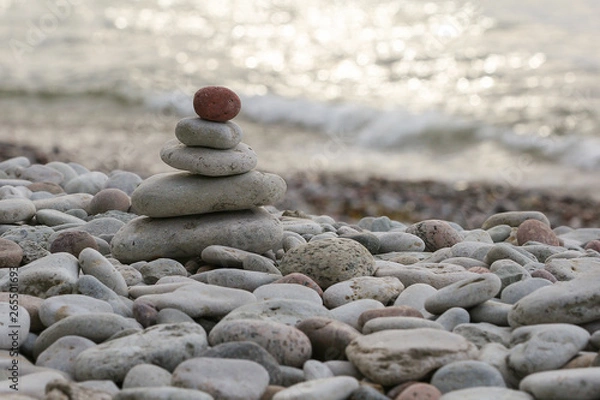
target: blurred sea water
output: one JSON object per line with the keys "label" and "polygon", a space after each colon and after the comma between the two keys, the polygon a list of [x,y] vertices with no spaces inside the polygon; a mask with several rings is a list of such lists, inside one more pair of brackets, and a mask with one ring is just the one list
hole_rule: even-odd
{"label": "blurred sea water", "polygon": [[[294,0],[142,0],[123,2],[112,0],[83,1],[79,0],[0,0],[0,140],[43,140],[57,146],[85,139],[97,146],[110,146],[111,135],[116,135],[115,120],[126,134],[128,121],[139,126],[141,121],[127,117],[142,110],[147,118],[162,119],[167,126],[182,116],[193,115],[190,97],[204,85],[227,85],[243,98],[242,118],[258,126],[249,136],[261,143],[259,158],[268,150],[278,156],[265,156],[267,168],[276,170],[313,168],[415,178],[503,180],[515,185],[581,186],[600,193],[600,132],[600,54],[598,50],[600,3],[596,0],[401,0],[348,0],[344,1]],[[95,129],[77,132],[89,119],[88,111],[104,107],[111,112],[94,115]],[[165,130],[159,140],[172,138],[172,130]],[[158,153],[157,148],[143,150]]]}

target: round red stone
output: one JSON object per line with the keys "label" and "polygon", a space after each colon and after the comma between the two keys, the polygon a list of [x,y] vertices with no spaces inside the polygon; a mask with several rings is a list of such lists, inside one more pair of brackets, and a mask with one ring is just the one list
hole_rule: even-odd
{"label": "round red stone", "polygon": [[238,95],[231,90],[227,88],[219,86],[208,86],[198,90],[194,95],[193,106],[196,113],[203,119],[219,122],[225,122],[232,119],[238,114],[241,109],[241,101]]}

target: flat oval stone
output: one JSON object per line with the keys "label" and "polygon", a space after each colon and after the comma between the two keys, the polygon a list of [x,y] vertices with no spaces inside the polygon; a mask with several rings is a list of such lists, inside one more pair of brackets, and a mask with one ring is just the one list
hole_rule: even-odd
{"label": "flat oval stone", "polygon": [[205,248],[202,252],[201,257],[203,261],[209,264],[221,267],[242,268],[245,259],[250,256],[257,254],[231,247],[218,245],[212,245]]}
{"label": "flat oval stone", "polygon": [[304,372],[305,379],[306,381],[327,378],[334,377],[333,373],[324,363],[314,359],[310,359],[305,362],[302,368]]}
{"label": "flat oval stone", "polygon": [[444,394],[439,400],[471,400],[494,399],[527,400],[535,400],[532,396],[522,391],[505,388],[493,387],[476,387],[474,388],[470,388],[458,390]]}
{"label": "flat oval stone", "polygon": [[505,303],[494,298],[479,304],[469,309],[470,318],[472,322],[486,322],[494,324],[498,326],[508,326],[508,315],[511,309],[511,304]]}
{"label": "flat oval stone", "polygon": [[323,300],[316,291],[308,287],[299,284],[283,283],[273,283],[261,285],[252,292],[257,298],[258,301],[269,300],[269,299],[280,298],[295,299],[313,302],[319,305],[323,305]]}
{"label": "flat oval stone", "polygon": [[243,290],[204,284],[202,283],[192,283],[182,285],[173,291],[160,294],[151,294],[143,295],[137,298],[134,303],[140,302],[150,304],[159,311],[166,308],[173,308],[181,311],[193,318],[206,317],[222,317],[241,306],[251,304],[256,302],[256,298],[253,294]]}
{"label": "flat oval stone", "polygon": [[463,308],[459,307],[454,307],[447,310],[434,320],[441,325],[447,330],[452,332],[456,326],[466,323],[470,323],[470,316],[468,311]]}
{"label": "flat oval stone", "polygon": [[94,237],[90,233],[83,231],[61,231],[51,237],[50,252],[53,253],[66,252],[78,257],[82,250],[89,247],[95,250],[99,249],[98,245]]}
{"label": "flat oval stone", "polygon": [[550,286],[543,287],[517,301],[508,315],[508,321],[511,327],[548,323],[559,323],[582,324],[600,319],[600,298],[597,291],[600,286],[600,273],[594,272],[587,272],[572,280],[563,282],[558,282]]}
{"label": "flat oval stone", "polygon": [[444,330],[444,327],[440,324],[434,321],[416,317],[396,316],[390,317],[379,317],[368,320],[364,325],[361,332],[366,335],[375,332],[386,330],[410,329],[427,328]]}
{"label": "flat oval stone", "polygon": [[13,198],[9,199],[0,200],[0,224],[12,224],[17,222],[30,220],[36,214],[36,208],[34,204],[31,200],[24,198]]}
{"label": "flat oval stone", "polygon": [[365,312],[369,310],[384,309],[385,307],[381,302],[371,299],[359,299],[335,308],[331,310],[331,316],[337,320],[343,322],[360,331],[363,325],[359,325],[359,317]]}
{"label": "flat oval stone", "polygon": [[94,215],[104,213],[108,211],[115,210],[126,212],[131,208],[131,200],[128,194],[121,190],[116,188],[104,188],[95,194],[89,205],[89,214]]}
{"label": "flat oval stone", "polygon": [[182,264],[175,260],[167,258],[159,258],[143,265],[139,268],[139,272],[141,273],[146,284],[153,284],[163,277],[170,276],[187,276],[187,272]]}
{"label": "flat oval stone", "polygon": [[510,343],[510,328],[501,327],[485,322],[481,322],[479,323],[466,323],[458,325],[454,328],[453,332],[462,336],[481,349],[490,343],[497,343],[508,347]]}
{"label": "flat oval stone", "polygon": [[323,296],[325,306],[331,309],[355,300],[369,298],[379,301],[385,305],[394,301],[397,297],[404,289],[404,285],[395,277],[374,277],[365,276],[361,277],[357,277],[341,282],[335,284],[326,289]]}
{"label": "flat oval stone", "polygon": [[27,180],[34,182],[42,182],[44,181],[59,184],[62,182],[64,177],[62,173],[53,168],[38,164],[35,164],[30,166],[18,168],[15,170],[15,174],[16,178]]}
{"label": "flat oval stone", "polygon": [[281,240],[283,232],[278,219],[261,208],[257,209],[164,219],[156,219],[145,217],[139,217],[125,225],[114,237],[111,243],[112,255],[123,263],[130,263],[142,260],[151,260],[162,257],[177,259],[191,258],[200,255],[207,246],[216,244],[233,247],[261,254],[276,246]]}
{"label": "flat oval stone", "polygon": [[311,356],[312,349],[310,340],[304,333],[297,328],[273,321],[240,319],[242,320],[237,320],[223,321],[219,323],[210,331],[209,338],[209,343],[214,346],[223,343],[234,341],[250,341],[259,345],[269,352],[280,364],[296,367],[301,367]]}
{"label": "flat oval stone", "polygon": [[337,320],[321,317],[313,317],[305,319],[297,324],[296,328],[303,332],[310,340],[312,347],[312,358],[319,360],[338,360],[345,359],[345,349],[350,342],[360,335],[360,332],[349,325]]}
{"label": "flat oval stone", "polygon": [[600,391],[600,367],[593,367],[589,368],[579,368],[540,372],[529,375],[522,380],[519,385],[519,390],[530,393],[537,399],[546,399],[550,400],[567,399],[595,399]]}
{"label": "flat oval stone", "polygon": [[386,261],[378,261],[375,276],[396,276],[403,284],[407,288],[415,284],[426,284],[435,288],[439,289],[459,281],[479,276],[479,274],[467,271],[462,266],[444,263],[418,263],[410,265],[402,265],[397,263]]}
{"label": "flat oval stone", "polygon": [[199,146],[217,149],[231,149],[241,142],[242,134],[242,130],[238,125],[231,121],[222,123],[210,121],[195,117],[181,119],[177,124],[175,130],[175,136],[179,141],[188,146]]}
{"label": "flat oval stone", "polygon": [[512,333],[511,342],[512,346],[507,358],[508,366],[521,377],[537,372],[556,369],[563,366],[588,344],[590,334],[583,328],[569,324],[543,324],[516,328]]}
{"label": "flat oval stone", "polygon": [[375,271],[373,257],[364,246],[353,240],[340,238],[333,238],[311,242],[294,248],[286,253],[280,263],[279,268],[284,275],[295,272],[300,272],[312,278],[321,288],[325,289],[336,283],[359,276],[372,276]]}
{"label": "flat oval stone", "polygon": [[283,379],[279,364],[275,358],[266,350],[255,342],[249,341],[236,341],[232,342],[222,343],[211,347],[201,353],[199,357],[238,359],[243,359],[257,362],[265,368],[269,374],[270,380],[269,385],[277,385],[281,384]]}
{"label": "flat oval stone", "polygon": [[142,178],[138,175],[132,172],[122,171],[117,170],[110,173],[107,181],[105,182],[104,189],[108,189],[113,188],[121,190],[130,196],[138,185],[142,182]]}
{"label": "flat oval stone", "polygon": [[160,155],[162,160],[168,165],[174,168],[205,176],[210,176],[214,177],[235,175],[245,173],[250,171],[256,167],[258,159],[256,154],[251,147],[244,143],[239,143],[234,147],[226,150],[203,147],[191,147],[187,146],[175,139],[173,139],[165,144],[161,150]]}
{"label": "flat oval stone", "polygon": [[65,212],[74,209],[82,209],[87,210],[94,195],[87,193],[75,193],[61,196],[57,196],[50,198],[35,200],[33,202],[37,210],[46,209],[53,209]]}
{"label": "flat oval stone", "polygon": [[96,313],[112,313],[113,309],[111,305],[105,301],[78,294],[65,294],[65,295],[50,297],[43,301],[39,310],[40,321],[47,327],[62,319],[72,315]]}
{"label": "flat oval stone", "polygon": [[80,218],[67,214],[64,212],[52,209],[42,209],[36,212],[36,221],[40,224],[46,225],[51,227],[66,224],[73,224],[82,225],[86,222]]}
{"label": "flat oval stone", "polygon": [[550,223],[547,217],[543,213],[536,211],[508,211],[510,212],[497,213],[487,218],[482,225],[482,229],[487,230],[498,225],[507,225],[511,227],[517,227],[523,223],[524,221],[532,219],[540,221],[549,227],[550,227]]}
{"label": "flat oval stone", "polygon": [[199,390],[210,394],[217,399],[238,399],[259,400],[269,384],[269,375],[263,366],[255,362],[247,360],[198,357],[183,362],[174,370],[171,382],[172,386]]}
{"label": "flat oval stone", "polygon": [[111,305],[115,313],[125,317],[132,317],[132,302],[127,298],[116,294],[113,290],[109,288],[92,275],[82,275],[78,280],[76,285],[77,287],[77,292],[93,298],[105,301]]}
{"label": "flat oval stone", "polygon": [[112,400],[170,400],[174,399],[181,400],[214,400],[213,396],[203,391],[192,389],[179,388],[168,386],[162,386],[160,387],[155,387],[129,388],[121,390],[113,396]]}
{"label": "flat oval stone", "polygon": [[313,399],[344,400],[348,398],[355,390],[359,388],[359,382],[353,377],[340,376],[313,380],[299,383],[291,386],[277,393],[273,396],[273,400],[290,400]]}
{"label": "flat oval stone", "polygon": [[136,212],[150,217],[159,218],[201,214],[223,211],[243,210],[265,205],[275,204],[283,198],[286,190],[286,183],[282,178],[274,174],[252,171],[242,174],[217,178],[191,174],[187,172],[180,172],[157,174],[143,181],[136,189],[132,195],[132,205]]}
{"label": "flat oval stone", "polygon": [[92,248],[84,248],[79,255],[79,263],[83,272],[87,275],[91,275],[97,278],[101,282],[119,295],[124,296],[128,296],[128,289],[124,278],[117,270],[115,266],[100,253]]}
{"label": "flat oval stone", "polygon": [[79,353],[97,345],[93,341],[79,336],[69,335],[60,338],[51,345],[38,356],[36,360],[36,366],[45,367],[65,372],[71,376],[74,376],[75,372],[75,359]]}
{"label": "flat oval stone", "polygon": [[474,278],[470,278],[456,282],[441,289],[434,294],[425,301],[425,307],[427,311],[438,315],[453,307],[469,308],[482,303],[492,298],[500,291],[501,285],[501,280],[495,274],[481,274]]}
{"label": "flat oval stone", "polygon": [[200,273],[192,276],[193,279],[207,284],[227,287],[246,290],[251,292],[263,285],[271,283],[277,280],[282,276],[279,275],[266,273],[262,272],[250,271],[226,268],[221,269],[217,269]]}
{"label": "flat oval stone", "polygon": [[324,307],[309,301],[284,299],[271,299],[242,306],[237,308],[225,316],[219,323],[226,321],[241,319],[248,319],[269,320],[283,323],[287,325],[294,326],[299,322],[310,317],[323,317],[332,318],[332,313]]}
{"label": "flat oval stone", "polygon": [[462,241],[462,237],[460,235],[451,225],[444,221],[438,220],[425,220],[410,226],[406,229],[406,233],[412,234],[423,240],[427,251],[435,251],[442,248],[450,247]]}
{"label": "flat oval stone", "polygon": [[372,381],[387,386],[395,385],[410,380],[417,380],[425,376],[430,372],[450,362],[476,358],[478,352],[477,347],[459,335],[442,330],[425,328],[404,330],[386,330],[359,337],[353,340],[346,350],[348,358],[364,375]]}
{"label": "flat oval stone", "polygon": [[368,321],[375,318],[388,317],[406,317],[423,318],[422,313],[418,310],[410,306],[402,305],[393,305],[395,306],[384,307],[386,308],[368,310],[361,313],[358,319],[358,324],[361,329],[364,325]]}
{"label": "flat oval stone", "polygon": [[509,304],[513,304],[533,292],[543,287],[552,285],[552,282],[546,279],[540,278],[530,278],[514,283],[502,290],[500,298],[502,302]]}
{"label": "flat oval stone", "polygon": [[0,238],[0,268],[13,268],[19,266],[23,257],[23,250],[18,244],[13,241],[4,238]]}
{"label": "flat oval stone", "polygon": [[[39,259],[19,268],[18,285],[18,292],[22,294],[27,294],[41,298],[45,298],[61,294],[67,294],[74,293],[79,273],[79,265],[76,258],[72,255],[67,253],[55,253]],[[10,274],[0,278],[0,291],[9,292],[12,284]]]}
{"label": "flat oval stone", "polygon": [[420,312],[425,317],[433,316],[425,308],[425,301],[436,293],[437,289],[430,285],[421,283],[417,283],[406,288],[398,297],[394,302],[394,306],[408,306],[413,308]]}
{"label": "flat oval stone", "polygon": [[201,118],[213,121],[224,122],[234,118],[238,114],[241,109],[241,101],[238,95],[230,89],[222,86],[207,86],[200,89],[194,94],[193,103],[193,107],[195,111]]}
{"label": "flat oval stone", "polygon": [[421,238],[413,234],[402,232],[384,232],[376,235],[379,241],[379,247],[377,252],[380,253],[412,251],[420,252],[425,250],[425,244]]}
{"label": "flat oval stone", "polygon": [[445,393],[472,387],[507,387],[500,372],[492,366],[482,361],[470,360],[457,361],[444,365],[434,373],[431,379],[431,384],[436,387],[443,393]]}
{"label": "flat oval stone", "polygon": [[75,378],[79,381],[90,380],[111,380],[117,383],[121,383],[130,369],[139,364],[152,364],[160,366],[168,371],[172,371],[181,363],[190,358],[197,357],[207,346],[206,332],[199,324],[184,322],[185,323],[156,325],[130,335],[105,342],[84,351],[78,355],[75,362],[76,368]]}
{"label": "flat oval stone", "polygon": [[73,315],[62,319],[53,324],[41,333],[36,340],[33,351],[35,357],[45,350],[58,339],[64,336],[73,335],[84,337],[98,343],[107,339],[120,331],[131,328],[138,328],[139,324],[133,320],[111,313],[92,313],[88,314],[83,314]]}
{"label": "flat oval stone", "polygon": [[153,387],[170,386],[171,378],[171,373],[168,371],[162,368],[152,364],[138,364],[129,370],[124,379],[122,386],[125,390],[126,388],[145,387]]}

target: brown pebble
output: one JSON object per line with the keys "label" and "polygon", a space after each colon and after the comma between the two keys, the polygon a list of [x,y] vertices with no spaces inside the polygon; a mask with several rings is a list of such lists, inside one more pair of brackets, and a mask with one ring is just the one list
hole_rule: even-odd
{"label": "brown pebble", "polygon": [[594,250],[598,252],[600,252],[600,240],[591,240],[585,245],[585,249],[587,250],[589,249]]}
{"label": "brown pebble", "polygon": [[426,250],[433,252],[443,248],[450,247],[462,241],[462,237],[460,235],[448,222],[440,220],[425,220],[412,225],[407,228],[406,232],[417,236],[423,240],[426,246]]}
{"label": "brown pebble", "polygon": [[546,279],[553,283],[557,282],[557,280],[552,273],[544,269],[537,269],[531,272],[531,277],[534,277]]}
{"label": "brown pebble", "polygon": [[0,238],[0,268],[9,268],[18,267],[20,264],[24,255],[23,250],[18,244],[8,239]]}
{"label": "brown pebble", "polygon": [[391,399],[395,399],[399,394],[410,386],[414,384],[421,383],[418,381],[408,381],[393,387],[388,391],[386,395]]}
{"label": "brown pebble", "polygon": [[286,283],[299,284],[310,288],[314,290],[322,297],[323,295],[323,291],[319,285],[313,280],[309,277],[303,274],[299,273],[290,273],[272,283]]}
{"label": "brown pebble", "polygon": [[94,238],[90,233],[83,231],[65,231],[59,233],[53,241],[49,249],[51,253],[67,252],[77,257],[82,250],[89,247],[95,250],[99,250],[98,244]]}
{"label": "brown pebble", "polygon": [[488,268],[477,266],[476,267],[472,267],[467,269],[467,271],[476,273],[481,274],[489,273],[491,272]]}
{"label": "brown pebble", "polygon": [[586,368],[591,367],[595,360],[598,354],[594,352],[584,352],[577,355],[561,368],[562,369],[582,368]]}
{"label": "brown pebble", "polygon": [[394,400],[437,400],[441,398],[442,394],[436,387],[430,384],[424,383],[416,383],[411,385],[400,393]]}
{"label": "brown pebble", "polygon": [[380,317],[392,317],[401,316],[423,318],[422,313],[418,310],[412,307],[404,305],[398,305],[377,309],[373,309],[362,312],[359,317],[357,323],[362,328],[366,322],[372,319]]}
{"label": "brown pebble", "polygon": [[35,182],[27,186],[27,188],[33,192],[45,191],[54,194],[60,194],[65,193],[62,187],[56,183],[43,181],[44,182]]}
{"label": "brown pebble", "polygon": [[134,301],[132,309],[133,316],[137,322],[138,322],[145,328],[156,324],[157,317],[158,313],[157,309],[152,305],[143,301]]}
{"label": "brown pebble", "polygon": [[312,358],[322,361],[335,360],[342,360],[346,359],[345,350],[352,340],[361,335],[361,333],[352,327],[340,321],[322,317],[310,317],[303,320],[296,325],[296,328],[303,332],[310,339],[312,347]]}
{"label": "brown pebble", "polygon": [[523,222],[519,225],[517,232],[517,243],[521,246],[530,241],[534,241],[554,246],[560,246],[560,241],[556,235],[548,225],[538,220],[531,219]]}
{"label": "brown pebble", "polygon": [[241,101],[238,95],[230,89],[219,86],[208,86],[198,90],[194,95],[193,104],[194,110],[201,118],[212,121],[221,122],[225,122],[232,119],[238,114],[241,109]]}
{"label": "brown pebble", "polygon": [[131,199],[124,191],[114,188],[107,188],[109,189],[104,189],[95,194],[91,200],[89,206],[89,212],[93,215],[103,213],[112,210],[127,212],[131,206]]}
{"label": "brown pebble", "polygon": [[[41,331],[46,328],[39,318],[39,310],[44,299],[38,297],[25,294],[19,294],[18,301],[19,299],[19,305],[26,309],[29,314],[30,318],[30,331],[36,333]],[[11,293],[7,292],[0,292],[0,302],[9,302]]]}

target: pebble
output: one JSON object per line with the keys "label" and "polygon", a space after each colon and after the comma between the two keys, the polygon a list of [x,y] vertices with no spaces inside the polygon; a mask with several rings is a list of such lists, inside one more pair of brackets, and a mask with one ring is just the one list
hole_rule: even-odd
{"label": "pebble", "polygon": [[444,312],[434,320],[441,325],[448,331],[453,331],[455,327],[461,324],[470,322],[470,315],[468,311],[463,308],[459,307],[452,307]]}
{"label": "pebble", "polygon": [[154,218],[160,218],[211,213],[221,211],[241,210],[276,203],[282,199],[286,189],[286,182],[278,175],[252,171],[247,173],[223,177],[217,179],[191,174],[187,172],[174,172],[154,175],[141,183],[131,196],[132,206],[136,212]]}
{"label": "pebble", "polygon": [[207,347],[206,333],[202,327],[195,323],[185,323],[166,324],[149,327],[142,331],[123,337],[104,342],[92,348],[85,350],[77,356],[75,363],[76,367],[75,377],[78,381],[96,379],[107,379],[121,384],[130,369],[139,364],[154,364],[171,372],[185,360],[196,357]]}
{"label": "pebble", "polygon": [[165,144],[161,150],[160,155],[163,162],[174,168],[205,176],[220,177],[241,174],[251,171],[257,164],[258,159],[256,154],[251,147],[244,143],[239,143],[235,147],[226,150],[203,147],[189,147],[175,139],[172,139]]}
{"label": "pebble", "polygon": [[18,222],[30,220],[36,213],[36,206],[31,200],[24,198],[12,198],[0,200],[0,224],[13,224]]}
{"label": "pebble", "polygon": [[90,214],[94,215],[104,213],[111,210],[115,210],[127,212],[131,206],[131,200],[129,195],[125,192],[116,188],[105,188],[96,193],[91,200],[88,209]]}
{"label": "pebble", "polygon": [[94,195],[99,192],[103,189],[105,184],[108,180],[108,176],[101,172],[95,171],[90,172],[86,173],[80,175],[66,183],[64,187],[65,192],[72,194],[77,193],[87,193],[91,195]]}
{"label": "pebble", "polygon": [[116,314],[126,317],[132,317],[132,305],[128,304],[132,301],[127,298],[118,295],[92,275],[82,275],[77,282],[77,292],[96,299],[103,300],[110,304]]}
{"label": "pebble", "polygon": [[193,107],[195,111],[201,118],[213,121],[224,122],[234,118],[238,114],[241,109],[241,101],[238,95],[228,88],[220,86],[207,86],[200,89],[194,94],[193,103]]}
{"label": "pebble", "polygon": [[317,360],[311,359],[305,362],[302,368],[303,368],[304,376],[306,381],[314,380],[319,379],[329,378],[334,376],[332,371],[323,363]]}
{"label": "pebble", "polygon": [[537,399],[553,400],[566,399],[571,399],[592,400],[597,398],[600,391],[600,367],[594,367],[590,368],[580,368],[540,372],[532,374],[526,377],[520,382],[519,389],[532,394]]}
{"label": "pebble", "polygon": [[275,298],[304,300],[305,301],[313,302],[319,305],[323,305],[323,300],[315,290],[299,284],[281,283],[271,283],[262,285],[256,288],[253,292],[258,301],[273,299]]}
{"label": "pebble", "polygon": [[252,209],[220,214],[210,214],[162,219],[155,219],[147,217],[140,217],[132,221],[119,230],[111,242],[111,249],[113,257],[124,263],[130,263],[143,260],[150,260],[163,257],[177,259],[191,258],[200,255],[207,246],[217,244],[241,249],[256,253],[261,254],[276,246],[282,239],[282,229],[278,220],[263,209]]}
{"label": "pebble", "polygon": [[444,327],[440,323],[422,318],[401,316],[395,316],[391,317],[379,317],[368,320],[364,325],[361,332],[366,335],[367,334],[384,330],[401,329],[408,329],[427,328],[444,330]]}
{"label": "pebble", "polygon": [[305,286],[315,291],[321,298],[323,295],[323,291],[319,285],[313,280],[309,277],[300,273],[294,272],[284,276],[273,283],[273,284],[284,283],[296,284],[300,285]]}
{"label": "pebble", "polygon": [[358,389],[354,390],[348,400],[389,400],[389,397],[388,397],[376,389],[372,387],[364,385],[361,385]]}
{"label": "pebble", "polygon": [[406,288],[418,283],[430,285],[437,289],[439,289],[459,281],[466,279],[474,279],[480,275],[466,270],[462,266],[444,263],[417,263],[410,265],[403,265],[387,261],[378,261],[377,264],[376,276],[396,276]]}
{"label": "pebble", "polygon": [[361,313],[357,321],[359,326],[361,330],[365,323],[372,319],[376,318],[387,317],[403,317],[424,318],[421,312],[415,308],[405,305],[395,305],[379,309],[373,309],[367,310]]}
{"label": "pebble", "polygon": [[101,254],[97,251],[91,248],[84,248],[79,255],[79,264],[84,274],[94,276],[101,282],[118,295],[124,296],[128,296],[128,289],[125,280],[121,274],[117,271],[116,267]]}
{"label": "pebble", "polygon": [[501,225],[496,225],[486,230],[494,243],[502,242],[509,238],[512,231],[512,227],[508,225],[504,224],[499,224]]}
{"label": "pebble", "polygon": [[86,210],[89,209],[89,205],[93,197],[94,196],[88,193],[74,193],[70,194],[32,201],[38,211],[42,209],[52,209],[64,212],[74,209],[82,209]]}
{"label": "pebble", "polygon": [[499,343],[506,347],[509,346],[511,338],[510,333],[510,329],[505,327],[499,327],[493,324],[482,322],[476,323],[464,323],[456,326],[452,332],[460,335],[464,337],[479,348],[483,348],[490,343]]}
{"label": "pebble", "polygon": [[453,391],[443,395],[439,400],[496,400],[500,399],[521,400],[534,400],[534,398],[528,394],[521,391],[506,388],[492,387],[477,387],[473,388],[470,388]]}
{"label": "pebble", "polygon": [[180,363],[173,372],[171,383],[173,387],[179,387],[200,390],[209,394],[218,399],[245,400],[259,400],[269,384],[269,373],[259,364],[250,360],[208,358],[204,357],[198,357]]}
{"label": "pebble", "polygon": [[473,360],[464,360],[452,362],[443,366],[434,373],[431,379],[431,384],[437,388],[443,393],[474,387],[506,387],[503,377],[497,369],[484,362]]}
{"label": "pebble", "polygon": [[277,385],[283,383],[283,376],[278,362],[269,352],[255,342],[249,341],[234,341],[219,344],[211,347],[201,353],[200,356],[201,357],[235,359],[243,359],[256,362],[261,365],[267,370],[270,379],[269,382],[270,385]]}
{"label": "pebble", "polygon": [[174,290],[164,293],[142,295],[135,300],[135,303],[140,302],[150,304],[158,310],[166,308],[173,308],[181,311],[193,318],[206,317],[222,317],[244,305],[252,304],[256,302],[256,298],[253,294],[243,290],[199,283],[192,283],[180,285]]}
{"label": "pebble", "polygon": [[175,130],[175,135],[178,140],[184,144],[191,147],[198,147],[198,146],[224,150],[233,148],[241,142],[242,134],[242,130],[238,125],[231,121],[220,123],[207,120],[195,117],[181,119],[177,124]]}
{"label": "pebble", "polygon": [[138,175],[134,173],[126,171],[122,171],[116,170],[109,174],[108,180],[105,182],[104,189],[112,189],[110,188],[118,189],[124,192],[129,196],[130,196],[138,185],[142,182],[142,178]]}
{"label": "pebble", "polygon": [[509,326],[508,319],[508,315],[512,309],[511,305],[495,299],[491,299],[469,309],[470,318],[472,322],[486,322],[501,326]]}
{"label": "pebble", "polygon": [[600,283],[600,272],[587,272],[572,280],[563,282],[558,282],[550,286],[541,288],[526,296],[515,303],[508,315],[508,321],[511,326],[532,325],[546,323],[559,323],[582,324],[600,319],[600,298],[597,294]]}
{"label": "pebble", "polygon": [[187,276],[187,272],[182,264],[175,260],[167,258],[160,258],[144,264],[139,269],[145,283],[151,285],[157,282],[160,278],[168,276]]}
{"label": "pebble", "polygon": [[4,238],[0,238],[0,268],[11,268],[18,267],[23,259],[23,250],[18,244],[13,241]]}
{"label": "pebble", "polygon": [[326,307],[331,309],[356,300],[363,299],[373,299],[379,301],[385,305],[393,302],[404,289],[404,285],[395,277],[390,276],[384,277],[377,277],[363,276],[346,280],[335,284],[326,289],[323,294],[323,300]]}
{"label": "pebble", "polygon": [[547,261],[545,265],[544,269],[552,274],[558,281],[566,281],[571,280],[586,272],[595,272],[600,271],[600,259],[596,260],[593,258],[582,258],[560,259],[556,258]]}
{"label": "pebble", "polygon": [[183,400],[213,400],[214,398],[209,394],[198,390],[172,387],[168,386],[161,386],[163,387],[141,388],[128,388],[120,391],[114,395],[113,400]]}
{"label": "pebble", "polygon": [[551,246],[560,246],[560,241],[556,235],[548,225],[543,222],[533,219],[528,219],[527,221],[523,221],[517,230],[517,243],[521,246],[528,242],[537,242],[547,244]]}
{"label": "pebble", "polygon": [[202,261],[203,261],[209,264],[221,267],[242,268],[244,260],[251,255],[257,255],[254,253],[227,246],[215,245],[210,245],[203,250],[201,254]]}
{"label": "pebble", "polygon": [[499,293],[501,286],[501,280],[495,274],[481,274],[474,278],[470,278],[453,283],[439,290],[434,294],[426,299],[424,305],[426,310],[431,313],[438,315],[453,307],[469,308],[482,303],[492,298]]}
{"label": "pebble", "polygon": [[495,214],[487,218],[482,225],[482,229],[486,230],[499,225],[507,225],[511,227],[517,227],[527,220],[536,220],[540,221],[549,227],[550,227],[550,223],[547,217],[543,213],[536,211],[509,211],[506,212]]}
{"label": "pebble", "polygon": [[417,283],[407,287],[397,298],[394,303],[394,306],[408,306],[413,308],[421,313],[421,315],[427,318],[433,315],[425,309],[425,303],[427,299],[437,293],[437,289],[427,284],[421,283]]}
{"label": "pebble", "polygon": [[450,362],[475,358],[477,354],[477,347],[459,335],[442,330],[425,328],[397,330],[386,330],[359,337],[353,340],[346,350],[347,357],[364,375],[372,381],[386,386],[395,385],[410,380],[421,379],[430,372]]}
{"label": "pebble", "polygon": [[79,353],[97,345],[93,341],[83,337],[71,335],[67,335],[60,338],[38,355],[35,365],[41,367],[52,368],[66,373],[72,377],[75,375],[75,359]]}
{"label": "pebble", "polygon": [[223,268],[204,272],[193,275],[192,278],[198,281],[212,285],[227,287],[245,290],[251,292],[263,285],[271,283],[281,278],[281,275],[275,274],[269,274],[261,272],[241,270],[228,268]]}
{"label": "pebble", "polygon": [[516,283],[512,284],[504,289],[501,294],[500,298],[502,302],[510,304],[514,304],[522,298],[539,289],[548,286],[552,285],[552,282],[546,279],[540,278],[529,278]]}
{"label": "pebble", "polygon": [[251,341],[258,344],[266,350],[281,364],[296,367],[301,367],[311,356],[312,349],[310,339],[300,330],[294,327],[275,321],[255,320],[239,319],[240,320],[220,321],[211,331],[208,338],[209,342],[212,346],[233,341]]}
{"label": "pebble", "polygon": [[84,225],[85,221],[79,218],[73,216],[61,211],[52,209],[42,209],[37,212],[35,216],[38,223],[47,226],[54,227],[65,224]]}
{"label": "pebble", "polygon": [[59,184],[63,181],[64,177],[63,174],[58,171],[57,170],[47,166],[38,164],[35,164],[30,166],[17,168],[14,170],[16,178],[21,179],[27,180],[33,182],[49,182]]}
{"label": "pebble", "polygon": [[500,259],[502,260],[497,260],[492,263],[489,268],[490,272],[491,272],[499,277],[501,281],[501,292],[507,287],[512,284],[520,281],[524,279],[530,278],[530,274],[524,267],[512,260],[508,259]]}
{"label": "pebble", "polygon": [[370,310],[386,308],[380,301],[370,299],[360,299],[335,308],[331,310],[331,316],[336,319],[345,323],[358,330],[362,330],[362,325],[359,325],[359,319],[363,312]]}
{"label": "pebble", "polygon": [[[23,294],[27,294],[41,298],[45,298],[63,294],[69,294],[74,293],[79,273],[79,265],[76,258],[72,255],[67,253],[58,253],[48,255],[19,268],[18,283],[18,293]],[[9,292],[11,284],[10,274],[0,278],[0,291]]]}
{"label": "pebble", "polygon": [[48,327],[60,320],[69,316],[74,315],[96,313],[112,313],[113,309],[111,305],[105,301],[93,298],[88,296],[77,294],[65,294],[65,295],[50,297],[43,301],[39,309],[39,317],[43,324]]}
{"label": "pebble", "polygon": [[425,383],[415,383],[410,385],[405,389],[397,396],[396,395],[395,400],[416,400],[414,399],[422,400],[438,400],[442,395],[439,389],[433,385]]}
{"label": "pebble", "polygon": [[[366,248],[372,254],[376,254],[380,252],[381,243],[379,238],[375,234],[368,232],[361,233],[354,233],[342,234],[338,236],[342,238],[346,238],[354,240],[358,242]],[[381,252],[386,252],[385,250]],[[338,234],[340,233],[338,230]]]}
{"label": "pebble", "polygon": [[346,358],[345,351],[348,344],[357,337],[360,336],[360,332],[351,326],[341,321],[322,317],[310,317],[303,320],[296,325],[296,328],[304,333],[310,340],[312,351],[312,358],[323,361],[334,360],[342,360]]}
{"label": "pebble", "polygon": [[69,253],[78,258],[83,249],[88,248],[98,251],[99,249],[98,245],[94,237],[87,232],[75,230],[73,231],[65,231],[57,233],[50,238],[51,243],[49,249],[51,253],[57,253],[64,252]]}
{"label": "pebble", "polygon": [[425,243],[421,238],[413,234],[402,232],[385,232],[377,235],[379,246],[377,253],[412,251],[421,252],[425,250]]}
{"label": "pebble", "polygon": [[446,222],[439,220],[425,220],[410,226],[406,229],[406,233],[412,234],[423,240],[426,251],[435,251],[439,249],[452,246],[463,240],[459,233]]}
{"label": "pebble", "polygon": [[130,369],[125,376],[122,386],[124,389],[140,387],[155,387],[170,386],[171,378],[171,373],[168,371],[158,366],[151,364],[138,364]]}
{"label": "pebble", "polygon": [[308,243],[292,249],[286,253],[280,263],[279,268],[284,275],[295,272],[303,273],[313,279],[322,289],[326,289],[334,284],[359,276],[371,276],[375,272],[373,257],[364,246],[351,239],[335,238],[337,239],[326,239]]}
{"label": "pebble", "polygon": [[359,382],[354,378],[341,376],[339,377],[332,377],[307,381],[296,384],[277,393],[273,396],[273,400],[315,400],[319,399],[338,400],[342,400],[346,399],[351,395],[353,391],[359,388]]}
{"label": "pebble", "polygon": [[568,324],[543,324],[516,328],[511,334],[511,348],[507,358],[508,366],[516,372],[518,376],[523,377],[533,373],[547,370],[558,369],[564,365],[588,344],[590,334],[583,328]]}

